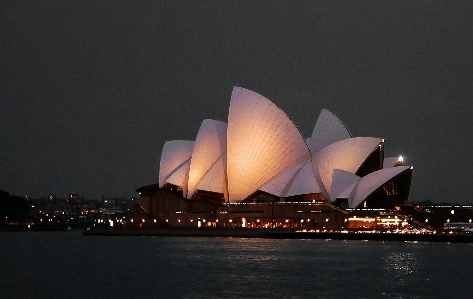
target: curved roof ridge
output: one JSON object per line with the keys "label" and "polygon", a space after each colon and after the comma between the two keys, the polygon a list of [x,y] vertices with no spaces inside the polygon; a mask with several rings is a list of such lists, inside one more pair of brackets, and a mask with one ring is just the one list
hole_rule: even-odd
{"label": "curved roof ridge", "polygon": [[[341,195],[345,196],[349,196],[356,183],[358,183],[361,177],[355,174],[342,170],[338,169],[334,169],[332,177],[332,186],[331,190],[332,190],[331,202],[334,202],[338,198],[346,198],[341,196]],[[347,190],[350,189],[352,190]]]}
{"label": "curved roof ridge", "polygon": [[323,148],[338,141],[353,137],[343,122],[334,114],[330,111],[326,109],[322,109],[321,113],[320,113],[313,130],[311,137],[307,138],[307,143],[309,147],[312,154],[314,154]]}
{"label": "curved roof ridge", "polygon": [[302,166],[297,172],[289,183],[285,189],[283,193],[283,197],[288,197],[298,195],[314,193],[320,193],[322,192],[320,187],[315,176],[315,175],[311,161],[311,159],[307,159]]}
{"label": "curved roof ridge", "polygon": [[262,186],[261,185],[260,190],[277,196],[281,197],[287,186],[302,167],[305,162],[300,162],[302,163],[297,164],[285,171],[279,173],[272,178]]}
{"label": "curved roof ridge", "polygon": [[366,137],[355,137],[353,138],[345,139],[334,143],[317,152],[312,158],[313,167],[320,186],[322,187],[323,192],[325,199],[330,199],[332,194],[331,190],[333,170],[338,169],[353,173],[355,173],[364,162],[383,140],[382,138]]}
{"label": "curved roof ridge", "polygon": [[365,176],[359,181],[354,190],[350,196],[348,200],[349,206],[351,208],[355,208],[361,204],[365,200],[375,191],[385,183],[390,180],[406,171],[413,169],[409,166],[397,166],[383,169],[373,172]]}
{"label": "curved roof ridge", "polygon": [[[222,154],[200,178],[195,187],[195,190],[201,190],[215,192],[224,194],[224,198],[227,199],[228,195],[226,184],[226,159],[225,154]],[[190,191],[188,193],[192,195]],[[190,198],[190,196],[187,197]]]}
{"label": "curved roof ridge", "polygon": [[190,198],[194,192],[196,186],[203,176],[226,150],[227,123],[210,119],[204,119],[199,129],[193,149],[189,173],[188,190],[187,198]]}
{"label": "curved roof ridge", "polygon": [[170,141],[166,141],[163,147],[160,160],[159,179],[159,187],[163,187],[165,181],[175,169],[179,167],[180,165],[191,157],[195,141],[183,140],[172,140]]}
{"label": "curved roof ridge", "polygon": [[175,185],[182,187],[183,191],[183,196],[186,196],[187,192],[187,186],[188,176],[190,165],[190,158],[189,158],[173,171],[166,180],[166,182]]}

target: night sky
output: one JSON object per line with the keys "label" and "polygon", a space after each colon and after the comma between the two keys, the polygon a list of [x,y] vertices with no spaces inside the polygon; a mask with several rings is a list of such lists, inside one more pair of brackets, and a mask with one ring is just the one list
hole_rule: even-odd
{"label": "night sky", "polygon": [[62,198],[73,191],[89,198],[137,196],[134,190],[143,185],[157,183],[161,150],[165,141],[177,139],[194,140],[203,118],[226,121],[233,85],[250,89],[270,99],[290,117],[306,138],[310,136],[321,109],[329,109],[343,121],[353,135],[385,138],[385,157],[405,155],[406,164],[414,167],[409,201],[431,200],[435,202],[472,203],[473,156],[473,1],[128,1],[8,1],[0,1],[0,188],[16,195],[36,197],[52,193]]}

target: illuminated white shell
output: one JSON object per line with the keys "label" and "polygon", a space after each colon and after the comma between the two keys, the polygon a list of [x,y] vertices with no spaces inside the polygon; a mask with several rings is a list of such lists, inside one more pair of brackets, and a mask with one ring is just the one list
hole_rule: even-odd
{"label": "illuminated white shell", "polygon": [[286,114],[273,103],[257,93],[238,87],[234,87],[229,108],[228,123],[207,119],[203,121],[195,141],[177,140],[165,142],[160,161],[159,186],[163,187],[165,182],[182,187],[184,196],[190,199],[196,190],[201,190],[222,193],[224,198],[231,202],[237,202],[246,198],[259,189],[280,197],[317,193],[322,193],[325,199],[332,202],[339,198],[348,198],[350,207],[356,207],[385,182],[404,171],[407,167],[397,166],[399,157],[384,158],[382,171],[377,171],[360,178],[355,174],[366,160],[382,144],[383,139],[367,137],[353,138],[343,123],[332,113],[324,108],[320,114],[311,137],[305,141],[296,127]]}
{"label": "illuminated white shell", "polygon": [[305,161],[303,165],[298,171],[288,185],[284,191],[281,197],[288,197],[298,195],[316,193],[322,193],[321,189],[318,183],[313,170],[311,159]]}
{"label": "illuminated white shell", "polygon": [[314,171],[318,180],[319,184],[322,188],[324,197],[329,200],[332,194],[331,190],[333,173],[334,169],[338,169],[355,174],[356,172],[370,155],[383,141],[384,139],[368,137],[354,137],[336,142],[322,149],[315,154],[312,160]]}
{"label": "illuminated white shell", "polygon": [[305,161],[298,164],[279,174],[273,178],[261,187],[260,186],[260,190],[264,191],[277,196],[281,198],[284,191],[297,172],[301,169],[305,162]]}
{"label": "illuminated white shell", "polygon": [[[224,153],[210,168],[201,178],[196,187],[197,190],[211,191],[213,192],[220,193],[224,194],[224,199],[226,200],[228,199],[228,195],[226,179],[226,164],[223,162],[226,161],[226,153]],[[189,194],[191,194],[189,190]]]}
{"label": "illuminated white shell", "polygon": [[[197,186],[205,175],[208,174],[205,182],[200,183],[201,188],[204,187],[208,191],[224,193],[222,187],[224,186],[225,178],[225,167],[220,167],[227,162],[224,160],[226,149],[226,141],[227,123],[209,119],[205,119],[202,123],[198,133],[196,139],[193,149],[189,173],[188,188],[187,198],[191,198]],[[208,173],[211,168],[215,164],[211,173]],[[221,160],[221,162],[216,164],[217,160]]]}
{"label": "illuminated white shell", "polygon": [[188,159],[173,171],[170,175],[166,180],[166,183],[168,183],[182,187],[183,191],[183,195],[187,193],[187,186],[188,176],[190,165],[190,159]]}
{"label": "illuminated white shell", "polygon": [[234,86],[229,109],[227,139],[227,169],[229,198],[230,202],[236,202],[246,198],[262,186],[277,174],[286,171],[310,157],[310,152],[303,138],[297,128],[285,113],[269,100],[254,92]]}
{"label": "illuminated white shell", "polygon": [[194,141],[180,140],[174,140],[165,142],[162,152],[160,161],[159,182],[159,187],[163,187],[164,184],[169,177],[184,163],[191,157],[194,144]]}

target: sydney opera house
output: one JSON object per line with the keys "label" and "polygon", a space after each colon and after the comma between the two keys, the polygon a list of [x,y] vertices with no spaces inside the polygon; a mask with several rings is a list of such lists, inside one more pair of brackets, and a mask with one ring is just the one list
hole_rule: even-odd
{"label": "sydney opera house", "polygon": [[203,120],[195,140],[175,140],[165,142],[161,153],[158,183],[138,188],[141,206],[128,216],[127,224],[133,226],[200,227],[282,227],[305,228],[392,227],[399,226],[405,219],[398,211],[407,204],[413,167],[405,166],[402,157],[384,157],[384,139],[371,137],[355,137],[333,113],[324,109],[317,118],[311,137],[304,138],[296,126],[286,114],[267,98],[244,88],[234,87],[231,98],[227,122],[208,119]]}

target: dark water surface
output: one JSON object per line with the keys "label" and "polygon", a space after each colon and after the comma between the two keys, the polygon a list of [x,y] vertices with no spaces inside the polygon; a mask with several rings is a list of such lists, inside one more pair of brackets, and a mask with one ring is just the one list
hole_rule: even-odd
{"label": "dark water surface", "polygon": [[0,233],[0,298],[269,298],[473,298],[472,274],[473,270],[473,244],[414,243],[364,241],[248,239],[228,238],[127,237],[82,236],[80,231],[67,232],[42,232]]}

